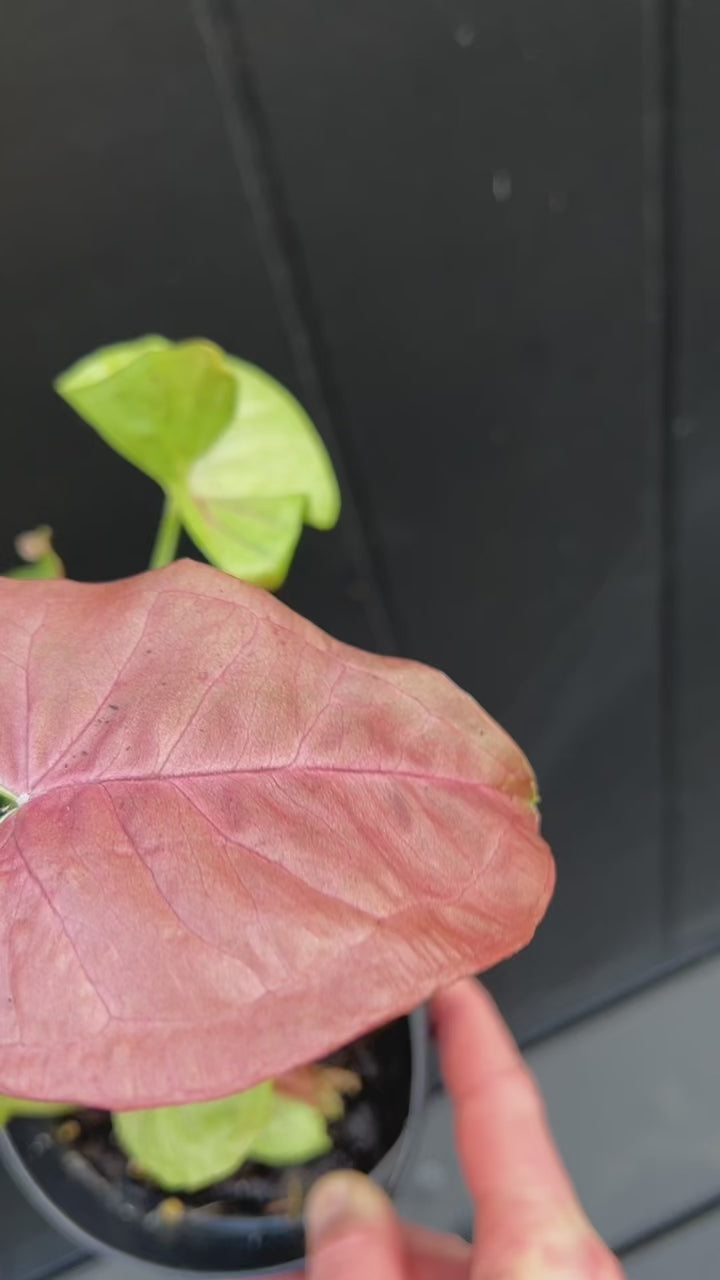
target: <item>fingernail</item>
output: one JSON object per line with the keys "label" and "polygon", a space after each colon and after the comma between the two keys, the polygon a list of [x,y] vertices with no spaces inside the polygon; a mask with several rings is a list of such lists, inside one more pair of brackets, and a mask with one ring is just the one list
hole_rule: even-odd
{"label": "fingernail", "polygon": [[374,1224],[386,1217],[390,1207],[386,1196],[378,1187],[362,1174],[351,1172],[340,1172],[324,1176],[313,1186],[307,1198],[305,1213],[308,1235],[311,1242],[334,1233],[347,1224],[363,1223]]}

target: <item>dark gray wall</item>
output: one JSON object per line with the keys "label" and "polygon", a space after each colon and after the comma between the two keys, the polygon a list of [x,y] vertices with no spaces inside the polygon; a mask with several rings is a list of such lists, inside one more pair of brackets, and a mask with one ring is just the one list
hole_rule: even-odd
{"label": "dark gray wall", "polygon": [[560,865],[557,900],[535,945],[492,980],[524,1035],[535,1034],[720,939],[720,883],[714,777],[720,715],[716,654],[720,627],[716,581],[720,306],[713,70],[718,21],[709,3],[686,3],[672,23],[667,5],[613,0],[306,0],[27,1],[9,16],[0,55],[5,141],[1,261],[4,494],[0,514],[2,557],[17,530],[47,519],[74,576],[93,579],[143,569],[160,499],[152,485],[107,451],[51,394],[52,374],[94,345],[154,330],[176,337],[204,334],[269,369],[298,392],[318,422],[342,475],[346,512],[335,534],[307,535],[285,596],[327,628],[357,644],[407,653],[442,666],[517,734],[541,775],[547,831]]}
{"label": "dark gray wall", "polygon": [[712,51],[720,39],[720,13],[711,3],[693,0],[677,9],[676,127],[674,140],[675,182],[673,187],[675,315],[673,334],[675,377],[670,466],[672,518],[671,563],[674,593],[670,629],[676,709],[674,744],[675,860],[672,890],[677,936],[682,945],[714,944],[720,935],[720,874],[717,770],[720,757],[720,216],[720,172],[715,145],[718,98],[716,66]]}

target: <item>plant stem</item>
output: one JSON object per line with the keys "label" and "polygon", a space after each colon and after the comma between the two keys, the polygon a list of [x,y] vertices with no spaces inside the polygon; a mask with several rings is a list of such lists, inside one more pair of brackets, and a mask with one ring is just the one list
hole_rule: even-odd
{"label": "plant stem", "polygon": [[171,563],[176,557],[181,531],[181,523],[172,498],[167,495],[165,502],[150,560],[149,569],[155,569],[160,568]]}

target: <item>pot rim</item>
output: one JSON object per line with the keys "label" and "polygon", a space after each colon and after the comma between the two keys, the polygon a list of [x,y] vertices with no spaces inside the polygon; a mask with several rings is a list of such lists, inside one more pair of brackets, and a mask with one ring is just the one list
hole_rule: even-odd
{"label": "pot rim", "polygon": [[[243,1272],[238,1266],[220,1270],[190,1270],[160,1261],[144,1259],[95,1237],[59,1206],[34,1178],[7,1129],[0,1129],[0,1158],[20,1189],[30,1202],[59,1233],[73,1240],[91,1255],[121,1259],[125,1265],[137,1269],[144,1275],[189,1280],[226,1280],[232,1274],[239,1280],[244,1275],[259,1280],[288,1273],[304,1266],[304,1254],[291,1261]],[[428,1058],[427,1045],[429,1021],[427,1007],[423,1005],[392,1021],[408,1020],[411,1072],[407,1113],[399,1136],[368,1176],[392,1195],[405,1168],[416,1139],[428,1091]],[[229,1236],[236,1225],[239,1238],[261,1223],[264,1231],[277,1233],[287,1225],[287,1218],[280,1216],[249,1217],[229,1215],[218,1221],[218,1231],[224,1230]],[[185,1224],[185,1229],[192,1231],[192,1224]],[[206,1232],[210,1224],[206,1222],[202,1227]]]}

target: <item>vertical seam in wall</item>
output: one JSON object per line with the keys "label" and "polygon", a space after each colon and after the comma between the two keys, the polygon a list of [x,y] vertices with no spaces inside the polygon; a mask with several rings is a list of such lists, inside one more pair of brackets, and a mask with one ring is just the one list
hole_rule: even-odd
{"label": "vertical seam in wall", "polygon": [[648,239],[649,323],[654,359],[650,366],[658,368],[656,403],[659,551],[660,558],[658,602],[659,654],[659,684],[660,850],[662,946],[667,954],[671,946],[677,907],[678,873],[676,663],[676,533],[677,503],[675,425],[678,408],[677,368],[678,242],[676,191],[677,148],[676,127],[676,68],[677,46],[676,0],[645,0],[646,60],[646,227]]}
{"label": "vertical seam in wall", "polygon": [[318,322],[297,233],[283,197],[243,35],[241,18],[232,0],[191,0],[191,9],[202,40],[223,115],[226,131],[297,373],[303,399],[333,455],[343,494],[343,520],[356,566],[371,588],[367,606],[377,647],[387,653],[398,653],[397,626],[391,616],[382,574],[370,551],[371,541],[359,511],[348,475],[349,469],[335,429],[333,408],[339,400],[330,371],[330,362]]}
{"label": "vertical seam in wall", "polygon": [[676,0],[661,0],[663,119],[663,304],[662,357],[663,399],[661,459],[661,527],[662,549],[661,622],[661,687],[663,835],[663,926],[666,945],[670,945],[677,908],[679,841],[677,805],[677,723],[676,706],[677,684],[676,655],[677,594],[676,587],[677,461],[675,442],[675,427],[678,410],[677,366],[678,264],[676,95],[677,43]]}

